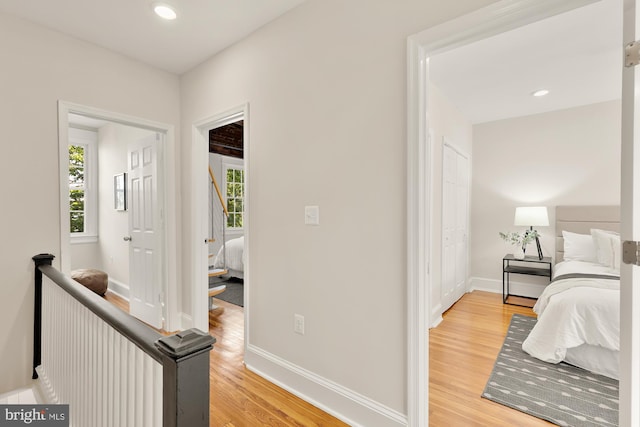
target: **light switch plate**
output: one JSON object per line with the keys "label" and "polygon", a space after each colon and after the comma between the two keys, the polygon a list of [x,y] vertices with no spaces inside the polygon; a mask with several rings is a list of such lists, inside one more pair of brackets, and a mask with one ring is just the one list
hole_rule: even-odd
{"label": "light switch plate", "polygon": [[319,225],[319,207],[317,206],[305,206],[305,224],[308,225]]}

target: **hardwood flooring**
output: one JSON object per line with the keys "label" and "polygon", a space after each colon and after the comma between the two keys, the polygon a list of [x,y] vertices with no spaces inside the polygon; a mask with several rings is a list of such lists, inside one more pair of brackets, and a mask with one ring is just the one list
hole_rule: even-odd
{"label": "hardwood flooring", "polygon": [[430,355],[429,416],[431,426],[516,426],[520,427],[539,426],[551,426],[552,424],[480,397],[482,393],[506,334],[513,313],[517,313],[531,316],[535,316],[531,308],[507,305],[503,305],[501,295],[487,292],[475,291],[466,295],[444,314],[442,323],[430,331],[430,340],[429,351]]}
{"label": "hardwood flooring", "polygon": [[[503,342],[512,314],[534,315],[530,308],[502,304],[500,294],[477,291],[466,295],[444,314],[442,323],[430,331],[430,353],[429,418],[431,427],[504,426],[551,426],[547,422],[503,406],[480,397]],[[215,299],[218,308],[209,313],[209,333],[217,339],[211,358],[210,426],[215,427],[296,426],[348,426],[342,422],[246,369],[243,363],[244,329],[243,308]],[[109,292],[106,297],[127,312],[128,304]]]}
{"label": "hardwood flooring", "polygon": [[[344,427],[348,425],[248,370],[243,363],[244,353],[244,319],[243,308],[215,298],[215,304],[218,308],[209,312],[209,333],[217,339],[210,356],[210,427],[255,427],[262,426],[285,427],[309,427],[313,426]],[[128,303],[112,293],[108,292],[105,298],[128,313]]]}

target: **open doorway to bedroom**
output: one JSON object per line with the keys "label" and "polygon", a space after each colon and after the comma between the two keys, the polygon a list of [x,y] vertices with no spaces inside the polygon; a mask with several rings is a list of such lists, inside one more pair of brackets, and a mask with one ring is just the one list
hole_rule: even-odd
{"label": "open doorway to bedroom", "polygon": [[[509,2],[504,1],[460,19],[426,31],[410,39],[410,68],[415,77],[410,84],[419,95],[410,100],[409,157],[415,152],[416,179],[419,197],[408,197],[417,203],[408,207],[418,218],[417,224],[431,226],[410,245],[410,306],[416,295],[415,317],[409,316],[409,323],[423,319],[429,327],[437,320],[438,292],[428,286],[440,281],[438,252],[439,236],[434,233],[439,226],[436,210],[440,203],[437,170],[442,148],[441,142],[448,132],[461,135],[461,127],[455,125],[451,112],[459,114],[466,107],[450,101],[458,96],[486,90],[478,105],[484,117],[478,121],[467,120],[466,128],[472,140],[472,197],[469,289],[489,289],[491,297],[497,294],[497,309],[502,310],[500,261],[508,250],[498,236],[498,231],[508,231],[514,227],[514,211],[516,206],[544,205],[549,207],[550,224],[553,224],[553,207],[560,204],[619,204],[620,127],[621,25],[620,1],[550,2],[537,8],[536,2],[519,1]],[[584,42],[585,38],[571,40],[572,47],[555,56],[566,64],[578,67],[563,74],[564,82],[550,88],[551,96],[539,98],[530,95],[549,80],[554,71],[543,63],[542,54],[552,52],[563,39],[577,33],[572,25],[564,25],[558,38],[544,29],[531,31],[538,40],[553,39],[539,51],[534,51],[525,43],[515,43],[508,48],[511,57],[499,58],[496,49],[482,52],[478,48],[483,38],[501,38],[506,30],[535,28],[534,21],[550,17],[559,18],[571,8],[585,6],[574,11],[585,14],[589,9],[616,6],[619,11],[612,14],[599,11],[585,29],[597,38],[597,43]],[[597,99],[606,84],[591,84],[577,92],[583,98],[575,104],[517,114],[512,99],[521,98],[539,106],[551,103],[570,86],[592,77],[606,64],[613,64],[613,74],[599,75],[601,83],[618,83],[617,95]],[[585,156],[595,156],[586,163],[614,165],[615,172],[592,179],[601,169],[596,167],[586,174],[573,173],[583,168],[575,161]],[[464,53],[462,61],[437,75],[438,57],[458,48]],[[534,87],[523,92],[512,86],[505,94],[496,89],[501,83],[510,82],[512,77],[519,77]],[[554,253],[555,237],[552,229],[544,228],[542,244],[545,257]],[[504,21],[497,11],[505,11],[514,4],[519,8],[535,7],[517,18],[515,13]],[[490,103],[501,99],[511,116],[487,117],[493,112]],[[611,27],[603,21],[614,16],[615,50],[611,54],[604,45],[611,39]],[[425,264],[418,259],[414,269],[411,263],[422,250],[428,255],[428,268],[424,274],[419,266]],[[454,93],[436,79],[442,77],[458,77]],[[523,70],[508,64],[520,52],[526,52]],[[484,65],[493,80],[480,84],[473,79],[483,72]],[[409,368],[409,383],[413,381],[412,370],[418,377],[424,368],[419,362]],[[416,360],[421,360],[422,337],[416,336],[411,343],[418,348]],[[418,411],[418,403],[409,414],[417,419],[425,419],[426,415]],[[604,54],[605,58],[578,64],[594,53]],[[611,150],[602,147],[604,133],[608,134]],[[581,135],[570,140],[568,127],[572,127]],[[447,374],[459,370],[443,368],[438,360],[435,364]],[[418,378],[418,392],[409,397],[419,399],[422,386]],[[442,122],[440,130],[431,127],[438,119]],[[526,283],[532,291],[539,283]],[[437,405],[431,405],[428,412],[438,411]],[[597,200],[586,200],[596,194],[602,197]],[[513,131],[510,138],[505,137],[508,128]],[[421,205],[423,196],[427,199],[425,208]],[[516,125],[526,125],[517,133]],[[428,179],[420,182],[423,171]],[[420,291],[428,294],[427,299],[420,296]],[[490,31],[483,27],[483,22],[490,26]],[[501,174],[508,179],[496,180]],[[438,400],[436,392],[429,396]],[[585,119],[589,114],[597,119]]]}
{"label": "open doorway to bedroom", "polygon": [[246,104],[194,123],[192,185],[195,196],[191,201],[194,227],[192,276],[194,280],[192,299],[194,327],[208,331],[218,339],[218,347],[224,347],[229,354],[237,355],[241,364],[248,339],[249,281],[248,266],[249,218],[248,213],[249,175],[248,106]]}
{"label": "open doorway to bedroom", "polygon": [[[173,151],[174,142],[173,126],[85,106],[59,101],[59,152],[60,172],[61,264],[63,272],[73,276],[72,271],[80,274],[84,270],[98,270],[107,274],[106,293],[126,302],[131,314],[155,328],[171,331],[178,329],[176,274],[175,262],[169,262],[174,256],[175,235],[167,230],[167,223],[175,217],[175,211],[170,206],[174,199],[170,189],[175,172],[164,163]],[[143,266],[134,249],[140,246],[133,237],[137,231],[131,218],[146,214],[146,218],[161,218],[157,213],[163,211],[166,221],[149,221],[146,228],[156,235],[152,249],[153,257],[148,257]],[[140,170],[134,170],[130,161],[139,151],[144,143],[145,160],[139,164],[145,164],[144,180],[156,182],[146,192],[139,190]],[[154,304],[149,310],[140,295],[149,295]],[[154,203],[139,204],[142,197]],[[152,274],[154,280],[147,280]]]}
{"label": "open doorway to bedroom", "polygon": [[209,130],[208,148],[209,154],[208,219],[209,217],[208,261],[209,311],[210,320],[220,309],[219,300],[225,301],[238,307],[244,307],[244,232],[245,179],[244,160],[244,120],[239,120]]}

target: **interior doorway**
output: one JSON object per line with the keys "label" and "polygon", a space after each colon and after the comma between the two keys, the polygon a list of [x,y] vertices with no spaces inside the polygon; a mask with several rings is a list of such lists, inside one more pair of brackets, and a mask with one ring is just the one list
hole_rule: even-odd
{"label": "interior doorway", "polygon": [[237,306],[244,307],[244,232],[245,179],[244,160],[244,120],[232,122],[209,130],[209,210],[209,221],[208,280],[210,301],[209,309],[213,313],[216,307],[213,298],[221,299]]}
{"label": "interior doorway", "polygon": [[428,360],[429,333],[427,328],[428,310],[431,305],[429,291],[432,279],[430,266],[434,249],[432,236],[433,204],[432,198],[433,178],[430,167],[433,163],[429,138],[429,58],[439,53],[461,46],[571,10],[593,3],[592,0],[558,1],[505,0],[496,3],[408,38],[408,202],[408,291],[407,295],[408,331],[408,414],[409,426],[428,425],[428,392],[429,377]]}
{"label": "interior doorway", "polygon": [[[130,268],[129,252],[125,238],[129,236],[129,221],[128,214],[118,197],[123,187],[116,188],[116,182],[124,182],[127,170],[127,141],[135,141],[150,135],[159,135],[162,142],[158,145],[158,170],[155,194],[155,209],[163,212],[162,219],[155,224],[154,230],[157,234],[157,256],[153,262],[157,271],[155,284],[161,309],[160,318],[156,324],[169,331],[180,329],[177,307],[177,272],[175,260],[176,235],[169,226],[175,219],[175,194],[170,183],[175,182],[175,171],[167,162],[174,150],[174,126],[85,106],[60,101],[58,105],[59,139],[60,191],[60,243],[60,260],[62,271],[67,275],[75,268],[97,268],[110,272],[109,289],[126,298],[130,298],[129,274]],[[85,200],[82,191],[78,197],[70,196],[70,168],[63,166],[70,164],[70,144],[74,135],[94,135],[95,141],[94,146],[86,145],[92,171],[93,180],[85,190],[91,190],[93,200]],[[91,217],[87,229],[77,220],[87,216]],[[72,228],[89,231],[81,236],[72,235]],[[79,214],[78,207],[82,208]]]}
{"label": "interior doorway", "polygon": [[[232,276],[234,280],[242,280],[244,307],[244,341],[245,349],[248,342],[248,317],[250,284],[249,269],[249,212],[248,205],[250,184],[249,175],[249,159],[248,106],[246,104],[194,123],[193,128],[194,136],[192,150],[193,157],[192,178],[193,194],[197,195],[192,198],[192,211],[194,227],[193,240],[194,244],[191,270],[194,281],[192,300],[194,327],[203,330],[208,330],[209,322],[209,272],[211,268],[215,270],[225,270],[222,281]],[[226,136],[239,131],[242,136],[241,151],[238,143],[222,142]],[[211,133],[220,135],[218,143],[210,143]],[[215,179],[219,191],[212,189],[211,183]],[[211,281],[214,286],[219,279],[215,277]],[[242,188],[238,191],[240,183]]]}

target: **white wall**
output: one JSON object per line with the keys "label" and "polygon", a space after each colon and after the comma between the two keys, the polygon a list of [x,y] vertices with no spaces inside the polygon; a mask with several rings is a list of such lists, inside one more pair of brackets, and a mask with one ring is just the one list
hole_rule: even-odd
{"label": "white wall", "polygon": [[432,245],[433,251],[431,255],[431,320],[430,325],[440,322],[442,311],[442,258],[441,254],[442,242],[442,207],[443,185],[443,147],[445,139],[459,151],[467,156],[470,166],[472,162],[472,124],[442,93],[438,87],[432,83],[429,87],[429,122],[430,133],[432,137],[432,181]]}
{"label": "white wall", "polygon": [[[244,359],[276,380],[364,425],[397,425],[389,419],[406,413],[406,37],[430,26],[491,3],[487,1],[369,1],[310,0],[182,77],[182,141],[190,141],[192,123],[249,102],[250,147],[249,158],[249,262],[250,284],[249,349]],[[300,377],[326,380],[330,385],[385,412],[385,421],[371,422],[349,402],[339,408],[333,404],[338,393],[322,393]],[[190,205],[190,149],[183,146],[183,192],[186,206]],[[304,205],[320,206],[320,226],[304,226]],[[293,313],[305,315],[306,333],[303,337],[293,332]],[[191,244],[184,242],[184,266],[190,257]],[[187,292],[182,300],[191,300]]]}
{"label": "white wall", "polygon": [[[177,77],[97,47],[0,13],[0,49],[3,58],[0,70],[0,115],[2,119],[2,142],[3,154],[0,158],[0,178],[3,200],[13,207],[2,209],[0,220],[4,244],[0,248],[2,283],[0,287],[0,324],[5,325],[0,335],[0,393],[27,385],[31,377],[33,322],[33,255],[45,252],[60,256],[60,209],[59,205],[57,101],[62,100],[175,125],[179,123],[179,83]],[[170,154],[179,164],[179,152]]]}
{"label": "white wall", "polygon": [[[471,274],[475,288],[501,290],[502,281],[501,259],[513,249],[497,236],[500,231],[523,231],[526,227],[513,227],[515,206],[548,206],[551,227],[540,227],[542,249],[545,256],[554,256],[555,246],[554,207],[558,205],[615,205],[620,203],[620,131],[621,109],[619,101],[611,101],[571,109],[476,125],[473,128],[474,177],[472,187]],[[518,276],[517,281],[524,283],[541,283],[542,279]],[[528,247],[527,254],[536,252],[535,244]],[[538,284],[530,290],[539,293],[542,288]]]}

